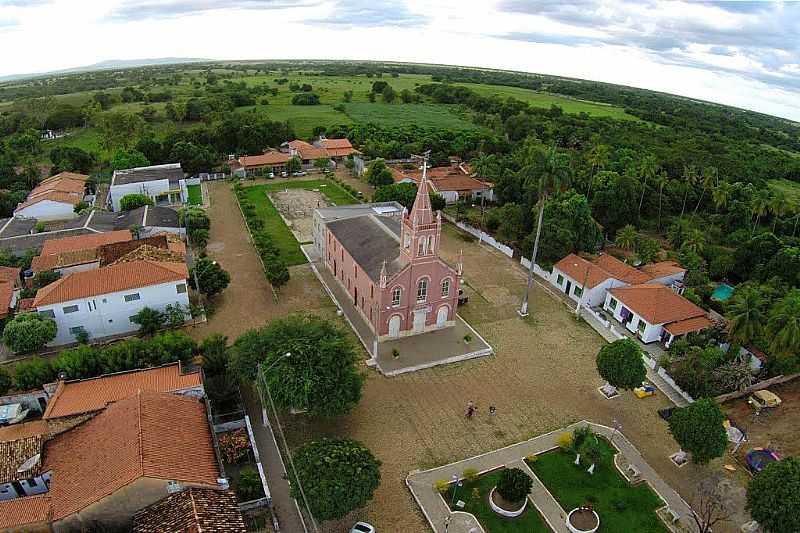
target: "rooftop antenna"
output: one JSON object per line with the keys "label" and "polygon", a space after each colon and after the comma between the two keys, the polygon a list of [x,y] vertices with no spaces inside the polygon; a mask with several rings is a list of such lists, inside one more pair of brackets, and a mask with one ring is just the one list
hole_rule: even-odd
{"label": "rooftop antenna", "polygon": [[411,159],[422,160],[423,164],[423,173],[421,181],[425,179],[426,177],[427,164],[431,151],[432,150],[428,150],[419,155],[411,154]]}

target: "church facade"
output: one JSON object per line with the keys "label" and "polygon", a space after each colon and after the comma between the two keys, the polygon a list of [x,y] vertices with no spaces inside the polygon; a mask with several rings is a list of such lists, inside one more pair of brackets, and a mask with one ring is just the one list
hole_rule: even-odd
{"label": "church facade", "polygon": [[430,203],[428,182],[423,172],[412,211],[404,210],[401,217],[382,216],[376,213],[327,222],[322,236],[325,240],[325,265],[349,295],[350,302],[370,326],[379,341],[428,332],[455,325],[462,261],[454,268],[439,257],[442,221],[440,212],[434,215]]}

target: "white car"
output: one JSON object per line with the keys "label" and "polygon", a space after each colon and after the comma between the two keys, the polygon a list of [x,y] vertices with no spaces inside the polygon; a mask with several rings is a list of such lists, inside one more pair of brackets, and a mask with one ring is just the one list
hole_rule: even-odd
{"label": "white car", "polygon": [[305,176],[307,173],[304,171],[293,172],[293,176]]}
{"label": "white car", "polygon": [[376,533],[376,529],[371,525],[365,522],[358,522],[351,528],[349,533]]}

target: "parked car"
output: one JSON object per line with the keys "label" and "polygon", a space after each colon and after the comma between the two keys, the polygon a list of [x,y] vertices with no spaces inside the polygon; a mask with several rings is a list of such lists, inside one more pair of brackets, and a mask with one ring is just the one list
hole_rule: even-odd
{"label": "parked car", "polygon": [[349,533],[376,533],[376,529],[371,525],[365,522],[358,522],[351,528]]}
{"label": "parked car", "polygon": [[270,179],[273,179],[275,177],[273,172],[271,172],[268,174],[268,178]]}
{"label": "parked car", "polygon": [[281,172],[281,177],[286,177],[288,176],[287,172],[283,171],[285,172]]}
{"label": "parked car", "polygon": [[293,176],[305,176],[307,173],[304,171],[293,172]]}

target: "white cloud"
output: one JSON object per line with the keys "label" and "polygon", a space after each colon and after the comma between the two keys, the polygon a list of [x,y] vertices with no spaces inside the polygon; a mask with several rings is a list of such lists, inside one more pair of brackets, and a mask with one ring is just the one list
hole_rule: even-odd
{"label": "white cloud", "polygon": [[[773,24],[775,17],[723,9],[716,5],[654,0],[640,3],[622,3],[597,0],[594,6],[584,3],[574,6],[548,0],[523,13],[508,9],[508,3],[532,5],[528,2],[489,2],[481,0],[393,0],[386,2],[363,0],[170,0],[166,9],[141,16],[130,6],[156,10],[161,3],[144,0],[63,0],[5,3],[0,0],[0,21],[9,21],[0,26],[0,50],[7,51],[0,62],[0,75],[51,70],[89,64],[104,60],[167,57],[203,57],[213,59],[366,59],[454,64],[529,71],[582,78],[647,88],[738,106],[800,120],[800,57],[791,45],[769,48],[775,36],[759,34],[757,39],[745,39],[736,32],[759,32]],[[782,21],[782,29],[800,21]],[[749,41],[758,42],[758,48],[748,47]]]}

